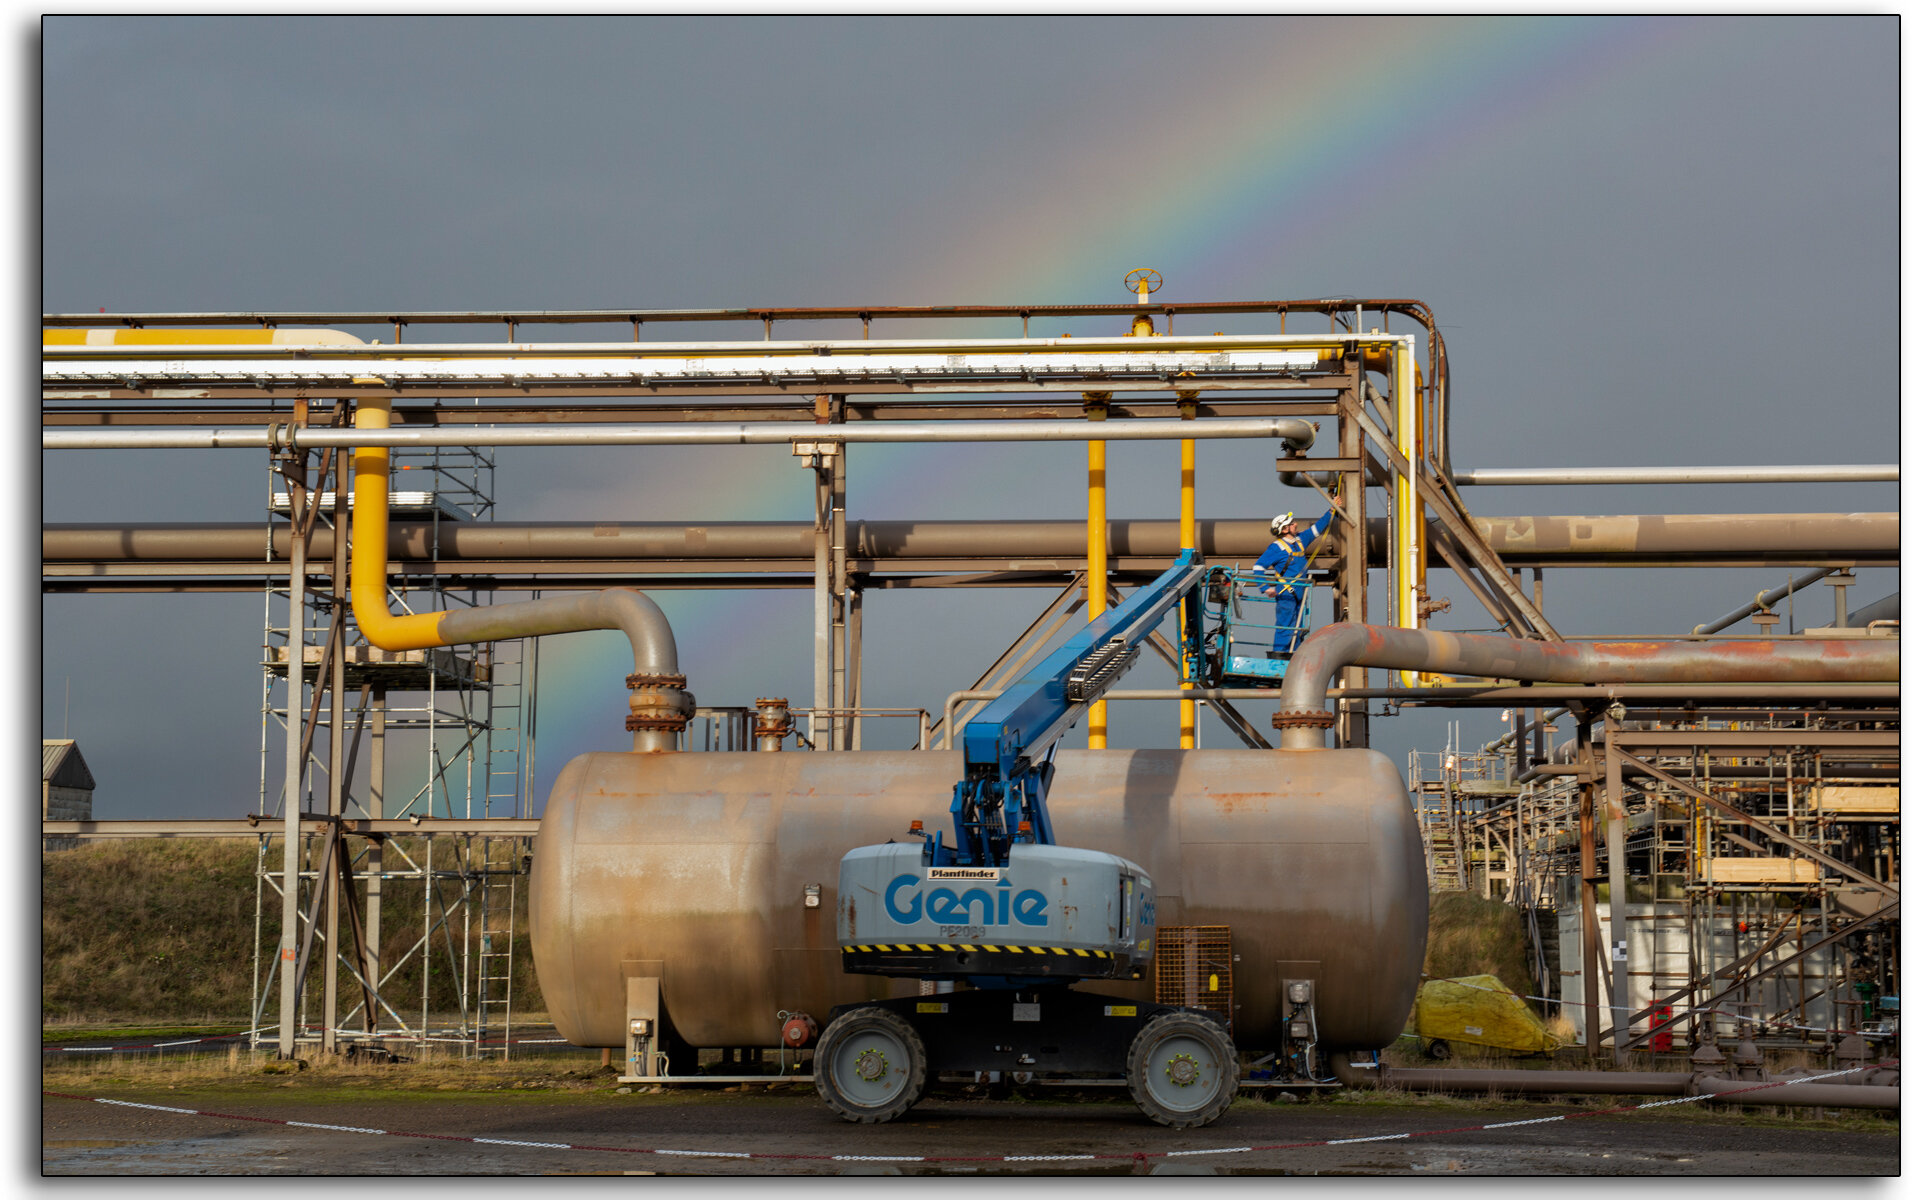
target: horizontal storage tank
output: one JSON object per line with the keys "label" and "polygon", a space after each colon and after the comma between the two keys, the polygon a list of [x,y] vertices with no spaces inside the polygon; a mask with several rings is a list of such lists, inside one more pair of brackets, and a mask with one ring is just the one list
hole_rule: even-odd
{"label": "horizontal storage tank", "polygon": [[[589,753],[563,769],[544,813],[531,876],[531,938],[536,970],[552,1019],[569,1042],[590,1046],[623,1045],[628,977],[658,977],[664,1021],[695,1047],[778,1045],[782,1012],[807,1012],[823,1024],[837,1003],[918,993],[918,980],[843,974],[835,929],[839,861],[853,847],[907,838],[910,820],[945,829],[960,752]],[[1382,1048],[1399,1035],[1417,989],[1426,942],[1427,896],[1424,858],[1410,801],[1394,764],[1377,750],[1148,750],[1061,751],[1048,801],[1058,843],[1117,853],[1144,866],[1156,884],[1159,925],[1229,925],[1234,953],[1235,1039],[1244,1048],[1272,1049],[1280,1043],[1280,980],[1312,978],[1321,1042],[1330,1049]],[[1152,1000],[1152,975],[1139,982],[1081,986]]]}

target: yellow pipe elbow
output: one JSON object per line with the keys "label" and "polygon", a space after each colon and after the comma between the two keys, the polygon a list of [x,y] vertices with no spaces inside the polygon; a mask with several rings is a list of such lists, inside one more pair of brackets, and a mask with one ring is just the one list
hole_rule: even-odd
{"label": "yellow pipe elbow", "polygon": [[[387,606],[386,572],[388,557],[388,507],[390,451],[387,447],[360,446],[353,452],[353,497],[350,578],[352,611],[359,629],[371,644],[384,650],[407,650],[449,645],[437,632],[443,612],[394,615]],[[355,414],[355,429],[389,429],[392,400],[383,397],[361,399]]]}

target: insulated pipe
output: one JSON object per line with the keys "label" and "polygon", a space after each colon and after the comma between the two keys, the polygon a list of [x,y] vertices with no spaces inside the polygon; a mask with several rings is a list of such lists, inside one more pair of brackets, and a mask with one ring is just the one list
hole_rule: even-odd
{"label": "insulated pipe", "polygon": [[[876,421],[834,426],[829,437],[815,425],[784,422],[605,425],[535,425],[405,428],[356,424],[354,429],[317,429],[274,424],[263,429],[123,428],[43,430],[43,449],[149,449],[491,446],[660,445],[777,445],[826,440],[842,443],[964,443],[1091,440],[1096,434],[1085,420],[976,420],[972,421]],[[1173,440],[1197,438],[1279,438],[1301,451],[1311,447],[1316,433],[1314,424],[1301,418],[1219,418],[1179,422],[1134,418],[1101,422],[1098,440]],[[382,401],[390,413],[391,397]]]}
{"label": "insulated pipe", "polygon": [[[387,502],[390,451],[384,446],[361,446],[355,453],[350,576],[353,613],[360,630],[374,646],[388,650],[417,649],[547,634],[606,629],[625,632],[632,648],[634,669],[628,680],[631,712],[627,720],[635,752],[673,751],[677,730],[684,728],[695,704],[678,669],[676,648],[669,622],[656,604],[640,592],[620,589],[451,611],[397,615],[388,609],[385,577],[388,545]],[[390,398],[362,398],[355,414],[356,429],[384,430],[390,418]]]}
{"label": "insulated pipe", "polygon": [[[1882,559],[1898,553],[1898,513],[1785,515],[1503,516],[1475,520],[1482,534],[1504,559],[1605,565],[1615,557],[1661,561],[1729,557]],[[390,521],[393,552],[398,559],[489,560],[610,559],[783,559],[812,561],[812,521],[663,523],[602,520],[562,523],[432,522],[409,518]],[[848,554],[857,559],[1004,557],[1080,560],[1088,533],[1084,520],[950,521],[848,521]],[[253,522],[218,524],[45,524],[41,555],[46,562],[261,561],[262,526]],[[1271,541],[1267,518],[1197,520],[1197,545],[1207,556],[1254,559]],[[1109,519],[1110,554],[1170,559],[1182,546],[1178,521]],[[1387,547],[1384,519],[1368,519],[1369,558],[1378,566]],[[1848,623],[1857,628],[1879,617],[1898,617],[1897,601],[1855,610]],[[288,558],[288,528],[280,523],[271,530],[273,560]],[[312,530],[313,554],[329,557],[332,532],[322,527]]]}
{"label": "insulated pipe", "polygon": [[1734,683],[1893,682],[1899,680],[1899,648],[1893,639],[1809,640],[1711,643],[1677,642],[1560,643],[1343,622],[1325,626],[1310,635],[1290,662],[1274,719],[1282,750],[1321,749],[1334,717],[1325,707],[1327,690],[1340,668],[1357,665],[1556,683],[1671,683],[1705,681]]}
{"label": "insulated pipe", "polygon": [[1864,465],[1802,465],[1551,468],[1487,468],[1455,472],[1449,477],[1456,486],[1511,486],[1600,484],[1617,485],[1748,483],[1898,482],[1900,475],[1898,464]]}
{"label": "insulated pipe", "polygon": [[255,329],[62,328],[43,330],[43,347],[140,347],[173,346],[194,348],[243,345],[253,348],[265,346],[366,346],[362,339],[339,330],[283,328]]}
{"label": "insulated pipe", "polygon": [[[1729,483],[1781,483],[1898,482],[1899,464],[1787,465],[1557,468],[1484,468],[1450,473],[1454,486],[1641,485]],[[1281,471],[1278,478],[1284,486],[1303,487],[1308,479],[1327,488],[1334,472]],[[1310,466],[1311,460],[1302,459],[1301,466]]]}

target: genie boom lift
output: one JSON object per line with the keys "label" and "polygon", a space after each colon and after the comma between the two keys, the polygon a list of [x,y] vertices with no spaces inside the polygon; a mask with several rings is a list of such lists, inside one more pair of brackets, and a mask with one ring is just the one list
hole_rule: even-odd
{"label": "genie boom lift", "polygon": [[1155,922],[1153,883],[1139,865],[1117,855],[1056,844],[1046,804],[1057,740],[1134,664],[1143,641],[1186,598],[1181,644],[1192,678],[1200,678],[1203,653],[1199,593],[1211,572],[1187,549],[1168,571],[1086,626],[985,709],[964,729],[964,774],[953,790],[951,841],[913,821],[912,840],[855,848],[841,859],[837,927],[846,971],[971,985],[931,994],[836,1006],[814,1053],[815,1085],[830,1107],[850,1122],[889,1122],[912,1108],[940,1071],[1125,1076],[1135,1101],[1151,1119],[1175,1129],[1206,1125],[1226,1109],[1239,1085],[1237,1051],[1221,1018],[1202,1010],[1143,1003],[1071,987],[1074,982],[1141,978],[1151,961]]}

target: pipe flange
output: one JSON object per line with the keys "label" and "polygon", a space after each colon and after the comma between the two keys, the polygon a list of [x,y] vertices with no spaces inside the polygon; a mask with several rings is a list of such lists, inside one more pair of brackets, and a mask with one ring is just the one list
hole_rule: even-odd
{"label": "pipe flange", "polygon": [[677,732],[686,728],[694,714],[696,702],[693,696],[684,690],[685,676],[677,674],[636,673],[627,677],[630,714],[625,722],[628,731],[662,731]]}
{"label": "pipe flange", "polygon": [[628,732],[645,731],[657,731],[678,732],[685,729],[690,719],[685,717],[670,717],[630,715],[625,719],[625,727]]}
{"label": "pipe flange", "polygon": [[1329,711],[1314,709],[1284,709],[1275,712],[1272,718],[1272,727],[1277,730],[1292,728],[1311,728],[1328,729],[1333,727],[1336,722],[1336,716]]}
{"label": "pipe flange", "polygon": [[657,688],[679,690],[685,689],[687,680],[684,675],[668,674],[634,673],[627,676],[625,681],[627,689],[636,690],[647,688]]}
{"label": "pipe flange", "polygon": [[760,711],[753,727],[754,735],[762,737],[784,737],[793,731],[794,723],[789,707],[789,701],[785,698],[758,698],[755,704]]}

